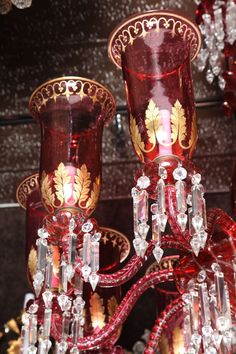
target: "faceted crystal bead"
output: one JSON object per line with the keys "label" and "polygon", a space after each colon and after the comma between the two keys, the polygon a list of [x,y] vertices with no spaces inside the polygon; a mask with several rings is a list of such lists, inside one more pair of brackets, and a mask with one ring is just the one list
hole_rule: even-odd
{"label": "faceted crystal bead", "polygon": [[216,321],[216,325],[218,330],[222,332],[223,332],[229,329],[230,325],[230,323],[229,319],[225,316],[219,316]]}
{"label": "faceted crystal bead", "polygon": [[157,244],[153,250],[153,254],[158,264],[159,263],[160,263],[161,260],[164,252],[162,248],[159,248],[161,247]]}
{"label": "faceted crystal bead", "polygon": [[52,292],[48,290],[44,291],[42,295],[43,297],[44,303],[46,308],[51,308],[52,304],[52,300],[54,296]]}
{"label": "faceted crystal bead", "polygon": [[185,213],[181,213],[177,215],[177,221],[180,227],[182,232],[184,232],[186,228],[187,223],[187,219],[188,219],[186,214]]}
{"label": "faceted crystal bead", "polygon": [[95,233],[94,233],[92,237],[92,241],[98,241],[96,242],[100,241],[101,237],[101,232],[97,232]]}
{"label": "faceted crystal bead", "polygon": [[145,189],[149,187],[150,185],[150,181],[149,177],[146,176],[142,176],[138,178],[137,182],[137,186],[141,189]]}
{"label": "faceted crystal bead", "polygon": [[186,169],[180,166],[176,168],[173,172],[173,176],[175,180],[180,181],[184,180],[187,176],[187,172]]}
{"label": "faceted crystal bead", "polygon": [[57,353],[60,354],[65,354],[68,348],[68,345],[66,341],[62,341],[59,343],[57,343]]}
{"label": "faceted crystal bead", "polygon": [[37,230],[39,231],[37,232],[39,237],[42,239],[44,239],[48,238],[49,234],[48,234],[47,230],[43,229],[45,228],[41,228]]}
{"label": "faceted crystal bead", "polygon": [[38,309],[38,305],[35,303],[32,304],[32,306],[31,304],[28,310],[28,311],[30,314],[34,314],[37,313]]}
{"label": "faceted crystal bead", "polygon": [[36,296],[37,297],[38,297],[41,291],[44,279],[44,276],[42,272],[41,271],[37,271],[37,272],[33,277],[33,284]]}
{"label": "faceted crystal bead", "polygon": [[153,214],[157,214],[158,212],[158,204],[154,203],[153,203],[150,208],[150,209]]}
{"label": "faceted crystal bead", "polygon": [[206,354],[217,354],[217,350],[212,346],[208,346],[210,347],[206,348],[205,353]]}
{"label": "faceted crystal bead", "polygon": [[140,238],[135,238],[133,241],[133,243],[137,256],[144,257],[146,250],[148,246],[148,245],[147,241]]}
{"label": "faceted crystal bead", "polygon": [[73,304],[75,308],[77,313],[81,313],[82,312],[85,305],[85,301],[83,300],[81,296],[77,296],[73,303]]}
{"label": "faceted crystal bead", "polygon": [[202,270],[198,273],[197,280],[200,284],[201,283],[204,281],[205,281],[206,277],[206,271],[204,270]]}
{"label": "faceted crystal bead", "polygon": [[49,351],[52,345],[51,341],[49,339],[46,339],[42,340],[41,344],[43,351],[43,353],[48,354]]}
{"label": "faceted crystal bead", "polygon": [[202,333],[204,337],[211,339],[212,333],[213,335],[213,330],[211,326],[209,325],[204,325],[202,328]]}
{"label": "faceted crystal bead", "polygon": [[146,239],[146,237],[150,227],[149,226],[148,224],[144,223],[140,223],[138,226],[138,233],[141,238]]}
{"label": "faceted crystal bead", "polygon": [[70,353],[71,354],[80,354],[78,348],[75,346],[71,348]]}
{"label": "faceted crystal bead", "polygon": [[37,347],[33,346],[35,345],[30,345],[30,347],[28,347],[27,352],[27,354],[36,354],[37,352]]}
{"label": "faceted crystal bead", "polygon": [[221,272],[221,268],[219,264],[217,263],[212,263],[211,267],[213,272]]}
{"label": "faceted crystal bead", "polygon": [[82,230],[84,233],[88,233],[92,231],[93,227],[93,225],[91,221],[89,219],[87,222],[82,225]]}
{"label": "faceted crystal bead", "polygon": [[91,273],[89,276],[89,281],[93,290],[94,292],[95,290],[99,280],[99,276],[95,273]]}
{"label": "faceted crystal bead", "polygon": [[232,331],[230,330],[228,330],[224,332],[223,335],[223,342],[229,352],[230,352],[230,351],[232,348]]}
{"label": "faceted crystal bead", "polygon": [[200,232],[203,225],[203,218],[201,216],[197,215],[195,215],[192,219],[192,224],[196,232],[196,233]]}
{"label": "faceted crystal bead", "polygon": [[81,270],[82,270],[82,274],[85,281],[87,282],[90,274],[91,272],[91,267],[87,265],[84,265]]}
{"label": "faceted crystal bead", "polygon": [[209,81],[207,82],[211,84],[212,83],[214,79],[214,75],[210,69],[208,69],[206,75],[206,80]]}
{"label": "faceted crystal bead", "polygon": [[61,294],[57,299],[62,311],[69,311],[71,307],[71,303],[70,299],[67,295],[63,294]]}
{"label": "faceted crystal bead", "polygon": [[197,354],[197,352],[195,348],[194,347],[190,347],[189,349],[188,347],[187,354]]}
{"label": "faceted crystal bead", "polygon": [[166,227],[167,221],[167,215],[165,214],[157,214],[157,220],[160,226],[161,231],[164,232]]}
{"label": "faceted crystal bead", "polygon": [[167,175],[167,171],[163,166],[159,166],[158,174],[160,178],[161,177],[163,179],[167,179],[168,173]]}
{"label": "faceted crystal bead", "polygon": [[193,175],[191,180],[193,185],[199,184],[201,181],[201,175],[198,173]]}

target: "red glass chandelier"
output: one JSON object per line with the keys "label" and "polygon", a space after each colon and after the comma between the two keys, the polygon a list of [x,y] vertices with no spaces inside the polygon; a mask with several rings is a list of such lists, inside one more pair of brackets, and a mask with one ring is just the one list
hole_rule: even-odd
{"label": "red glass chandelier", "polygon": [[[90,352],[99,353],[124,353],[123,349],[115,344],[123,324],[139,297],[151,286],[173,282],[180,294],[156,319],[144,352],[155,353],[163,330],[176,316],[184,316],[183,329],[186,353],[234,353],[235,348],[236,298],[236,223],[220,209],[206,210],[203,187],[200,173],[190,159],[197,143],[196,119],[190,62],[196,57],[201,45],[200,33],[196,25],[181,15],[165,11],[153,11],[133,16],[121,23],[112,33],[109,40],[108,51],[111,60],[123,71],[129,118],[130,131],[134,149],[143,166],[135,175],[136,185],[132,188],[134,234],[133,245],[136,253],[124,267],[121,263],[130,248],[125,237],[116,231],[103,229],[90,217],[98,202],[101,179],[101,142],[104,123],[109,121],[115,113],[115,101],[110,92],[98,83],[81,77],[65,77],[53,80],[42,85],[30,97],[30,113],[41,122],[41,155],[39,176],[33,176],[22,183],[17,192],[20,203],[27,208],[27,257],[29,278],[35,291],[36,300],[29,304],[23,317],[22,338],[22,353],[48,353],[54,345],[57,354]],[[132,286],[123,299],[120,298],[120,286],[130,280],[153,254],[158,264],[166,249],[176,250],[179,260],[174,269],[153,271],[141,278]],[[108,235],[119,239],[117,250],[109,248]],[[111,316],[104,316],[104,312],[99,310],[103,305]],[[113,313],[109,312],[110,304],[115,304]],[[96,316],[92,304],[96,304]]]}

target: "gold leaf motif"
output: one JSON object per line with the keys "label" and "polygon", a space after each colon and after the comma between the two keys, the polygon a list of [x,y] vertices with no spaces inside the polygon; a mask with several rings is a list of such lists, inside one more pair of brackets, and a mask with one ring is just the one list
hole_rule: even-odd
{"label": "gold leaf motif", "polygon": [[89,194],[91,182],[90,175],[90,171],[89,173],[85,164],[83,164],[80,169],[78,167],[77,172],[77,173],[75,177],[74,190],[75,188],[74,195],[74,199],[77,201],[79,201],[79,205],[81,208],[85,207],[81,205],[81,203],[87,200]]}
{"label": "gold leaf motif", "polygon": [[144,161],[144,157],[142,151],[145,151],[145,148],[144,143],[141,138],[138,127],[136,124],[134,117],[131,114],[130,117],[130,129],[132,140],[134,147],[135,150],[141,161]]}
{"label": "gold leaf motif", "polygon": [[183,147],[184,148],[181,143],[186,137],[186,123],[185,112],[179,100],[177,100],[172,108],[171,119],[171,130],[172,128],[171,139],[173,145],[176,142],[177,138],[182,148]]}
{"label": "gold leaf motif", "polygon": [[161,118],[160,112],[154,101],[151,99],[149,102],[147,109],[145,113],[145,124],[147,129],[147,133],[149,138],[150,143],[153,145],[152,150],[156,145],[156,141],[159,140],[158,138],[161,134],[162,129]]}
{"label": "gold leaf motif", "polygon": [[28,267],[31,277],[32,277],[36,274],[37,266],[37,251],[33,248],[35,247],[31,247],[31,248],[28,258]]}
{"label": "gold leaf motif", "polygon": [[52,207],[53,209],[54,203],[54,196],[51,189],[48,174],[47,176],[45,172],[44,171],[42,175],[41,190],[42,198],[43,198],[45,205],[46,203],[45,207],[48,206]]}
{"label": "gold leaf motif", "polygon": [[64,200],[68,199],[64,192],[68,186],[70,190],[71,188],[71,182],[70,184],[71,179],[66,168],[65,169],[65,165],[61,162],[58,167],[55,171],[55,176],[53,179],[53,180],[55,183],[56,195],[58,199],[60,202],[60,207],[64,202]]}
{"label": "gold leaf motif", "polygon": [[101,329],[104,327],[105,323],[105,316],[104,312],[103,299],[96,293],[95,293],[91,296],[90,301],[90,307],[91,319],[92,325],[94,329]]}
{"label": "gold leaf motif", "polygon": [[97,201],[99,196],[100,190],[100,176],[98,176],[93,184],[93,190],[91,191],[91,195],[86,204],[86,208],[93,209],[91,210],[95,209]]}
{"label": "gold leaf motif", "polygon": [[20,354],[21,350],[21,337],[19,336],[20,337],[16,340],[12,340],[8,342],[9,348],[8,346],[7,353],[8,354]]}
{"label": "gold leaf motif", "polygon": [[115,313],[118,306],[118,304],[115,296],[112,296],[108,301],[108,307],[109,319],[111,319],[111,318],[114,314]]}

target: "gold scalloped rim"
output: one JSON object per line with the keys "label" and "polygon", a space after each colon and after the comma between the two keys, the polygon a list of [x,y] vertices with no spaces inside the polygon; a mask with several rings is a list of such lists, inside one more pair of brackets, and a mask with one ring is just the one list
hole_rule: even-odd
{"label": "gold scalloped rim", "polygon": [[34,174],[27,177],[23,180],[21,182],[18,186],[16,192],[16,197],[17,201],[22,208],[25,209],[26,209],[26,205],[28,196],[32,193],[33,190],[39,187],[39,174],[37,173]]}
{"label": "gold scalloped rim", "polygon": [[[118,25],[112,32],[108,40],[108,55],[113,62],[117,67],[121,69],[121,52],[125,50],[126,46],[131,43],[137,38],[143,35],[146,35],[148,31],[144,29],[145,24],[150,23],[150,27],[148,30],[152,29],[151,25],[156,24],[157,28],[168,28],[172,29],[173,33],[177,34],[184,38],[185,40],[190,41],[191,49],[191,60],[195,59],[200,49],[201,45],[201,36],[200,31],[197,25],[187,18],[179,14],[173,12],[163,11],[157,11],[153,10],[155,11],[150,11],[139,14],[132,15]],[[141,25],[142,29],[142,33],[140,34],[137,28],[137,24]],[[137,32],[134,37],[130,31],[132,29],[137,30]]]}
{"label": "gold scalloped rim", "polygon": [[[106,231],[104,232],[110,234],[115,237],[113,238],[117,240],[118,240],[119,243],[117,243],[118,246],[122,246],[123,244],[123,251],[121,252],[121,256],[120,263],[124,262],[127,258],[130,253],[131,248],[129,239],[122,233],[114,229],[106,227],[99,227],[99,231],[100,230],[102,234],[101,239],[102,242],[103,238],[103,231]],[[111,240],[109,239],[108,239],[109,241]]]}
{"label": "gold scalloped rim", "polygon": [[[77,76],[66,76],[64,77],[60,77],[47,81],[34,90],[29,100],[29,110],[31,114],[34,118],[37,118],[40,112],[42,107],[46,105],[49,100],[54,100],[55,103],[58,97],[67,97],[74,95],[78,95],[82,98],[86,96],[90,98],[94,103],[97,102],[100,104],[105,113],[105,121],[110,121],[115,114],[116,108],[116,103],[114,98],[110,91],[106,87],[99,83],[93,80]],[[89,94],[89,90],[94,93]],[[55,90],[59,88],[59,92]],[[79,83],[80,87],[77,86]],[[87,93],[85,90],[86,87]]]}
{"label": "gold scalloped rim", "polygon": [[[155,272],[161,270],[167,270],[165,269],[173,270],[173,264],[179,260],[180,256],[178,255],[173,255],[171,256],[167,256],[162,258],[159,264],[156,261],[151,264],[147,269],[145,273],[147,275],[153,272]],[[165,266],[165,263],[167,263],[167,266]]]}

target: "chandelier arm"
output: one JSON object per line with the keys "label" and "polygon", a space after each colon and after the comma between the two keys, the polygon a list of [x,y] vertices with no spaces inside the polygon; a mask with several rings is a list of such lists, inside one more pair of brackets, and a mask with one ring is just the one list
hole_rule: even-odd
{"label": "chandelier arm", "polygon": [[176,238],[180,240],[185,246],[187,249],[191,249],[189,247],[189,240],[190,238],[189,233],[187,230],[183,232],[182,232],[180,227],[177,222],[177,214],[178,214],[176,206],[176,191],[174,186],[170,185],[166,187],[166,212],[168,217],[168,221],[172,231],[176,236]]}
{"label": "chandelier arm", "polygon": [[[89,350],[101,345],[105,345],[110,339],[117,330],[118,330],[119,326],[123,324],[133,308],[135,304],[141,295],[149,288],[154,285],[162,283],[169,281],[173,281],[174,278],[173,271],[169,270],[162,270],[146,275],[137,281],[126,294],[121,303],[117,308],[115,313],[107,325],[104,326],[97,334],[79,339],[77,343],[77,348],[80,350]],[[55,339],[59,341],[60,337],[57,329],[56,322],[53,321],[52,326],[52,333]],[[72,345],[71,340],[69,340],[69,345]]]}
{"label": "chandelier arm", "polygon": [[[154,241],[150,241],[149,245],[143,258],[136,255],[134,255],[126,265],[120,270],[112,274],[102,274],[98,273],[99,275],[99,279],[98,286],[103,287],[113,287],[118,286],[123,284],[132,278],[139,270],[151,255],[153,250],[155,246],[155,242]],[[76,264],[75,271],[81,276],[82,276],[81,267],[81,260],[78,259],[77,266]]]}
{"label": "chandelier arm", "polygon": [[224,231],[231,237],[235,240],[236,238],[236,224],[234,220],[226,213],[221,209],[219,208],[212,208],[207,211],[207,225],[208,233],[211,237],[212,236],[216,225],[219,225],[222,229]]}
{"label": "chandelier arm", "polygon": [[183,302],[180,296],[178,298],[172,301],[161,313],[156,320],[149,337],[149,340],[147,344],[145,349],[144,354],[153,354],[157,349],[163,330],[168,326],[168,322],[175,316],[177,312],[181,311],[183,307]]}

